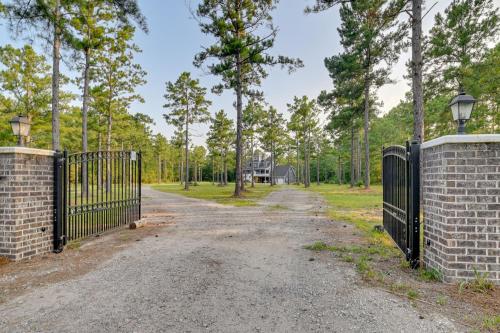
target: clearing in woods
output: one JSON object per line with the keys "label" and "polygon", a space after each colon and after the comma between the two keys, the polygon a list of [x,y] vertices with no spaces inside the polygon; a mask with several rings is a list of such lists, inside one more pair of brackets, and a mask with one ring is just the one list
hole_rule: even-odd
{"label": "clearing in woods", "polygon": [[[406,300],[365,284],[351,265],[336,259],[328,252],[315,253],[303,247],[319,240],[331,240],[336,231],[355,233],[353,226],[331,221],[325,214],[325,203],[317,193],[280,188],[252,207],[235,207],[144,188],[144,211],[154,225],[171,224],[124,246],[117,246],[96,264],[93,257],[87,259],[97,265],[80,274],[26,289],[0,303],[0,332],[109,332],[124,331],[146,332],[153,331],[186,332],[435,332],[464,331],[457,323],[424,307],[416,307]],[[9,278],[15,278],[6,273],[0,285],[3,289]],[[58,257],[50,255],[48,261]],[[79,250],[85,252],[88,245]]]}

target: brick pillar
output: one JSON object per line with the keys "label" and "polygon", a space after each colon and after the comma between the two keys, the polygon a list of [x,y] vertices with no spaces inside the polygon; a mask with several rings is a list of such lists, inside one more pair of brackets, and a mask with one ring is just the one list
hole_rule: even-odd
{"label": "brick pillar", "polygon": [[19,260],[52,251],[53,247],[53,215],[54,193],[54,152],[43,150],[18,147],[0,147],[0,255],[13,260]]}
{"label": "brick pillar", "polygon": [[427,267],[438,269],[442,272],[446,282],[454,282],[468,280],[474,277],[474,269],[482,273],[487,272],[490,280],[500,284],[500,135],[461,135],[445,136],[422,144],[422,189],[424,220],[424,262]]}

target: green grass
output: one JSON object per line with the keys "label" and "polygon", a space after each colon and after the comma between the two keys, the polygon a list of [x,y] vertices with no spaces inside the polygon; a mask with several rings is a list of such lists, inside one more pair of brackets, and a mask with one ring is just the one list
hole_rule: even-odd
{"label": "green grass", "polygon": [[237,198],[233,197],[234,189],[234,183],[231,183],[226,186],[222,186],[214,185],[209,182],[202,182],[195,186],[191,185],[188,191],[184,190],[183,186],[178,183],[151,185],[153,189],[169,193],[179,194],[187,197],[212,201],[225,205],[242,206],[256,206],[258,201],[280,187],[278,186],[271,186],[268,184],[256,184],[256,188],[247,187],[241,198]]}
{"label": "green grass", "polygon": [[440,282],[444,279],[443,278],[442,272],[436,269],[432,268],[428,269],[422,268],[419,272],[419,276],[421,280],[428,282],[434,281],[436,282]]}
{"label": "green grass", "polygon": [[483,318],[482,323],[482,328],[489,331],[494,332],[499,332],[500,330],[500,315],[494,315],[490,316],[487,316]]}
{"label": "green grass", "polygon": [[324,198],[328,205],[328,214],[330,218],[336,221],[343,221],[355,225],[363,234],[367,236],[372,244],[385,248],[385,251],[393,252],[394,248],[394,244],[388,235],[375,230],[374,227],[383,223],[382,218],[382,185],[372,185],[369,191],[358,187],[350,188],[349,185],[325,184],[318,186],[314,184],[307,190],[320,194]]}
{"label": "green grass", "polygon": [[473,268],[474,272],[474,279],[466,282],[464,281],[459,284],[459,292],[461,292],[465,289],[469,289],[475,292],[480,293],[487,293],[495,289],[495,285],[488,278],[488,272],[483,273],[479,272],[476,268]]}
{"label": "green grass", "polygon": [[328,204],[328,213],[331,218],[338,221],[343,221],[353,223],[361,230],[367,233],[371,233],[375,234],[380,233],[372,229],[375,225],[382,224],[382,187],[378,185],[374,185],[370,190],[366,190],[358,188],[351,189],[348,185],[324,184],[318,186],[313,184],[308,190],[321,194]]}
{"label": "green grass", "polygon": [[418,291],[411,289],[409,291],[408,289],[407,295],[408,299],[413,300],[419,298],[420,296]]}

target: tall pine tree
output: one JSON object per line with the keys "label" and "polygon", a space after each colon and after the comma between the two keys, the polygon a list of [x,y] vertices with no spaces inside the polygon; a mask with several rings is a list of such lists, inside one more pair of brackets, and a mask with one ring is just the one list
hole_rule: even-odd
{"label": "tall pine tree", "polygon": [[236,130],[236,178],[234,195],[238,197],[241,193],[241,179],[243,128],[243,96],[252,94],[252,87],[258,86],[267,74],[265,67],[277,65],[287,66],[291,70],[303,64],[300,60],[280,56],[274,57],[268,53],[273,48],[278,29],[272,23],[271,11],[275,8],[276,0],[203,0],[196,11],[200,22],[201,31],[212,36],[215,40],[214,44],[205,48],[195,56],[195,66],[208,65],[208,70],[214,75],[221,76],[223,83],[214,88],[219,92],[225,89],[234,90],[236,97],[236,109],[237,113]]}
{"label": "tall pine tree", "polygon": [[212,103],[205,98],[206,92],[206,88],[199,86],[199,80],[192,79],[190,73],[184,71],[179,77],[176,82],[167,82],[166,87],[166,93],[164,96],[167,102],[163,107],[170,111],[164,115],[167,122],[179,128],[184,125],[185,169],[185,174],[184,189],[188,191],[189,187],[189,126],[193,124],[207,122],[210,118],[208,108]]}

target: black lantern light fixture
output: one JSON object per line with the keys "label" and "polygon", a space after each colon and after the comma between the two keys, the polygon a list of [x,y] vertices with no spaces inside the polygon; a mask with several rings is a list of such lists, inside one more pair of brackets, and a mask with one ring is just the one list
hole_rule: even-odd
{"label": "black lantern light fixture", "polygon": [[24,146],[26,141],[25,138],[29,136],[30,134],[30,130],[31,124],[29,118],[26,116],[18,115],[20,116],[16,116],[10,120],[10,122],[12,129],[14,135],[18,137],[18,146]]}
{"label": "black lantern light fixture", "polygon": [[476,101],[471,95],[465,94],[462,89],[459,94],[453,98],[449,105],[452,111],[454,121],[458,122],[458,134],[465,134],[465,123],[469,120]]}

